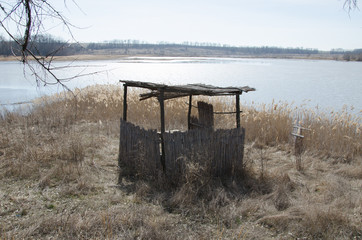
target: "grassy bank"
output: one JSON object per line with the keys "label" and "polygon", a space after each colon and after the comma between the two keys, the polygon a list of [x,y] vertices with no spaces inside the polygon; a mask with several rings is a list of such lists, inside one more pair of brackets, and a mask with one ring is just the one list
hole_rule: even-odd
{"label": "grassy bank", "polygon": [[[119,86],[101,85],[74,91],[76,98],[69,95],[58,95],[37,100],[30,114],[25,116],[16,112],[8,112],[1,116],[0,125],[0,239],[27,238],[98,239],[259,239],[322,238],[357,239],[361,237],[362,201],[362,178],[361,119],[343,112],[323,116],[310,110],[290,106],[286,103],[273,103],[261,106],[244,106],[241,125],[246,128],[246,141],[244,161],[244,175],[232,183],[210,178],[205,171],[204,166],[189,164],[182,183],[178,187],[169,186],[162,177],[153,183],[124,175],[121,185],[117,185],[118,172],[117,163],[119,121],[122,111],[122,93]],[[159,128],[159,107],[155,100],[138,101],[138,92],[130,91],[128,120],[145,128]],[[166,129],[187,129],[187,98],[178,100],[171,100],[166,103]],[[296,121],[311,131],[305,131],[304,150],[302,157],[302,169],[297,171],[292,147],[291,130]],[[232,111],[234,105],[229,98],[201,98],[213,104],[215,111]],[[235,128],[234,115],[216,115],[215,122],[217,128]]]}

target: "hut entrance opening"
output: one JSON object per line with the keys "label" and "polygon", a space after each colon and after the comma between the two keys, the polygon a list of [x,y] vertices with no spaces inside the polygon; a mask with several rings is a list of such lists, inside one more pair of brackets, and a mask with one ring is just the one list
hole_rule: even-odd
{"label": "hut entrance opening", "polygon": [[[120,132],[119,157],[118,160],[120,167],[125,166],[138,174],[154,175],[161,171],[175,180],[182,174],[186,161],[202,161],[195,156],[203,156],[202,159],[206,160],[212,174],[216,176],[232,176],[237,168],[242,167],[242,162],[244,146],[245,129],[240,127],[240,95],[244,92],[255,91],[255,89],[247,86],[243,87],[217,87],[209,85],[199,84],[177,85],[172,86],[168,85],[126,80],[122,80],[124,92],[123,113],[123,119],[121,119]],[[150,98],[157,98],[159,103],[160,109],[161,131],[158,135],[156,130],[151,131],[147,131],[127,122],[127,92],[129,87],[145,88],[151,91],[140,95],[140,101]],[[191,116],[192,104],[192,97],[197,95],[212,96],[230,96],[234,95],[236,99],[235,112],[228,112],[236,115],[236,128],[225,130],[214,130],[214,113],[212,105],[204,102],[197,102],[198,114],[198,118]],[[185,132],[165,133],[165,100],[176,98],[189,96],[188,117],[188,127],[189,131]]]}

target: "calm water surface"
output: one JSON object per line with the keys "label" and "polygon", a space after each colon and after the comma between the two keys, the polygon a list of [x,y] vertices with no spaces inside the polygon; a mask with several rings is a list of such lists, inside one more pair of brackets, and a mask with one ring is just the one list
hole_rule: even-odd
{"label": "calm water surface", "polygon": [[[98,72],[99,73],[71,80],[66,84],[71,88],[97,84],[117,84],[120,79],[172,84],[202,83],[220,86],[248,86],[256,88],[257,92],[251,92],[242,95],[243,104],[248,104],[252,102],[269,104],[273,101],[286,101],[296,106],[303,105],[310,107],[317,107],[327,111],[345,108],[349,111],[360,115],[362,108],[362,62],[350,62],[315,60],[254,59],[222,58],[126,58],[121,60],[93,61],[79,61],[75,63],[65,62],[57,62],[56,66],[72,66],[56,71],[59,77],[70,77],[75,75]],[[58,92],[64,90],[58,86],[37,87],[31,75],[27,74],[27,78],[24,77],[24,68],[22,64],[17,62],[0,62],[0,104],[7,104],[17,102],[27,101],[42,95]]]}

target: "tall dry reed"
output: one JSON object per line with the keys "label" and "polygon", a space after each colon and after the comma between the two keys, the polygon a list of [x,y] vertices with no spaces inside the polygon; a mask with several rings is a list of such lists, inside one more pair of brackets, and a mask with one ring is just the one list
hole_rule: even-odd
{"label": "tall dry reed", "polygon": [[[349,114],[346,108],[339,112],[323,113],[301,107],[297,107],[284,102],[273,102],[269,104],[254,104],[242,106],[241,124],[246,130],[246,141],[269,146],[283,145],[291,142],[291,133],[294,125],[300,125],[309,129],[303,133],[304,137],[304,150],[327,156],[332,156],[344,161],[350,161],[361,154],[362,150],[361,119],[360,115]],[[64,93],[42,98],[35,101],[32,112],[26,116],[28,123],[34,123],[50,128],[61,126],[65,129],[67,125],[83,120],[97,122],[116,122],[122,117],[123,107],[123,94],[122,87],[117,85],[95,85],[80,89],[75,89],[73,93]],[[148,129],[160,129],[160,114],[158,101],[154,99],[139,101],[140,90],[131,88],[128,94],[128,121]],[[187,130],[188,97],[166,101],[165,107],[166,117],[166,129],[172,129]],[[234,98],[226,97],[194,97],[193,106],[199,100],[206,101],[214,105],[214,112],[234,112]],[[215,114],[215,128],[235,128],[235,114]],[[12,113],[8,113],[2,121],[11,121],[14,117]],[[197,109],[193,108],[192,115],[197,115]]]}

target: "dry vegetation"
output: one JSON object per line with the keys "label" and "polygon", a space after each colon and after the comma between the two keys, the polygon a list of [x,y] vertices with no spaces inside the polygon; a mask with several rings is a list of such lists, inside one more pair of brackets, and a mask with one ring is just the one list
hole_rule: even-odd
{"label": "dry vegetation", "polygon": [[[247,132],[244,162],[244,174],[232,182],[221,179],[214,179],[207,175],[207,166],[189,163],[184,177],[178,186],[170,186],[162,176],[153,182],[125,175],[119,186],[117,163],[119,121],[122,111],[122,93],[119,86],[95,86],[75,91],[77,98],[61,95],[38,99],[29,113],[23,115],[21,110],[14,112],[3,111],[0,120],[0,239],[48,239],[52,238],[71,239],[272,239],[360,239],[362,235],[362,195],[361,118],[344,112],[327,115],[317,114],[312,111],[277,103],[263,106],[251,106],[243,108],[242,123]],[[153,100],[138,102],[138,92],[130,92],[129,121],[147,128],[157,128],[159,124],[158,103]],[[167,129],[186,129],[187,98],[166,102]],[[301,169],[297,172],[290,134],[296,119],[309,130],[305,132],[304,152],[301,157],[302,161]],[[216,111],[229,111],[233,109],[232,98],[203,98],[213,104]],[[234,115],[217,115],[215,122],[217,127],[230,128],[235,126]]]}

